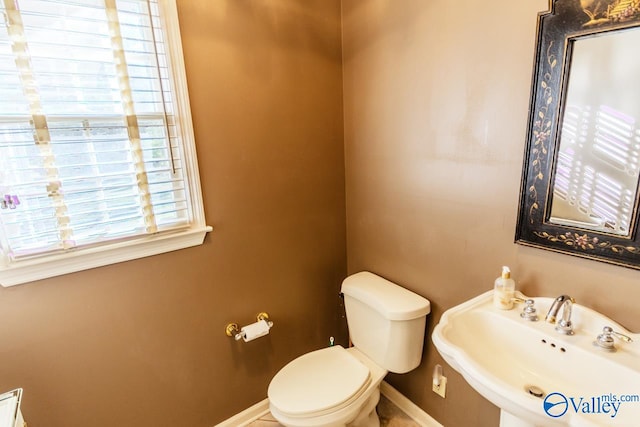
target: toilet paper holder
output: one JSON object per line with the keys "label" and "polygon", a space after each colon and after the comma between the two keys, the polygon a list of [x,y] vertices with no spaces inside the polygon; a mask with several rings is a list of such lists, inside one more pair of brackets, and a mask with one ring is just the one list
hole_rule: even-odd
{"label": "toilet paper holder", "polygon": [[[240,328],[237,323],[228,323],[225,328],[225,334],[230,337],[233,337],[237,341],[241,340],[244,336],[244,332]],[[261,312],[256,315],[257,323],[264,320],[267,324],[269,328],[273,327],[273,322],[270,318],[268,313],[264,312]]]}

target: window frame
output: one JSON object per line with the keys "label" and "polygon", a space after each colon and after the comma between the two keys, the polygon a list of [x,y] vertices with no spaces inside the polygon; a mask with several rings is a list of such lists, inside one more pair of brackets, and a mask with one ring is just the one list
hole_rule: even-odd
{"label": "window frame", "polygon": [[120,241],[111,242],[96,246],[72,249],[67,252],[51,254],[13,261],[6,265],[0,265],[0,285],[6,287],[141,258],[195,246],[202,244],[207,233],[213,228],[206,225],[196,152],[196,147],[191,115],[176,0],[158,0],[165,39],[165,45],[169,57],[173,96],[176,113],[175,119],[182,143],[181,149],[184,155],[185,183],[188,187],[192,220],[189,226],[183,229],[133,237]]}

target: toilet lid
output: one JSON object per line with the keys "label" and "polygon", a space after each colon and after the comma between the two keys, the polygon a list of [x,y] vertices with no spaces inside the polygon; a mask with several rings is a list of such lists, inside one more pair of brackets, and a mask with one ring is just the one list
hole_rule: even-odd
{"label": "toilet lid", "polygon": [[268,396],[271,404],[280,411],[286,414],[294,416],[314,414],[338,409],[349,404],[361,394],[371,381],[369,370],[365,365],[340,346],[335,346],[305,354],[294,360],[281,369],[272,380],[268,389]]}

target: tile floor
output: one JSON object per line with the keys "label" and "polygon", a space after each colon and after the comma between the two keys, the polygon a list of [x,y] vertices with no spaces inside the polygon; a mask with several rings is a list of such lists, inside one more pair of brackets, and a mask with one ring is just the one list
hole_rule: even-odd
{"label": "tile floor", "polygon": [[[381,427],[420,427],[420,425],[414,421],[389,400],[382,395],[377,408],[381,423]],[[269,413],[267,415],[249,424],[247,427],[277,427],[281,426]]]}

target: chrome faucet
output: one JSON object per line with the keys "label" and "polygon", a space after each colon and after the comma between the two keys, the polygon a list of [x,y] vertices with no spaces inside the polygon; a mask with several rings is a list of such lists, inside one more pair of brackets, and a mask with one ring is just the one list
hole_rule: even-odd
{"label": "chrome faucet", "polygon": [[[555,330],[566,335],[573,335],[574,333],[571,320],[572,306],[575,301],[573,298],[567,295],[561,295],[554,300],[545,318],[546,321],[553,324],[557,324]],[[557,315],[562,307],[562,316],[560,320],[556,322]]]}

